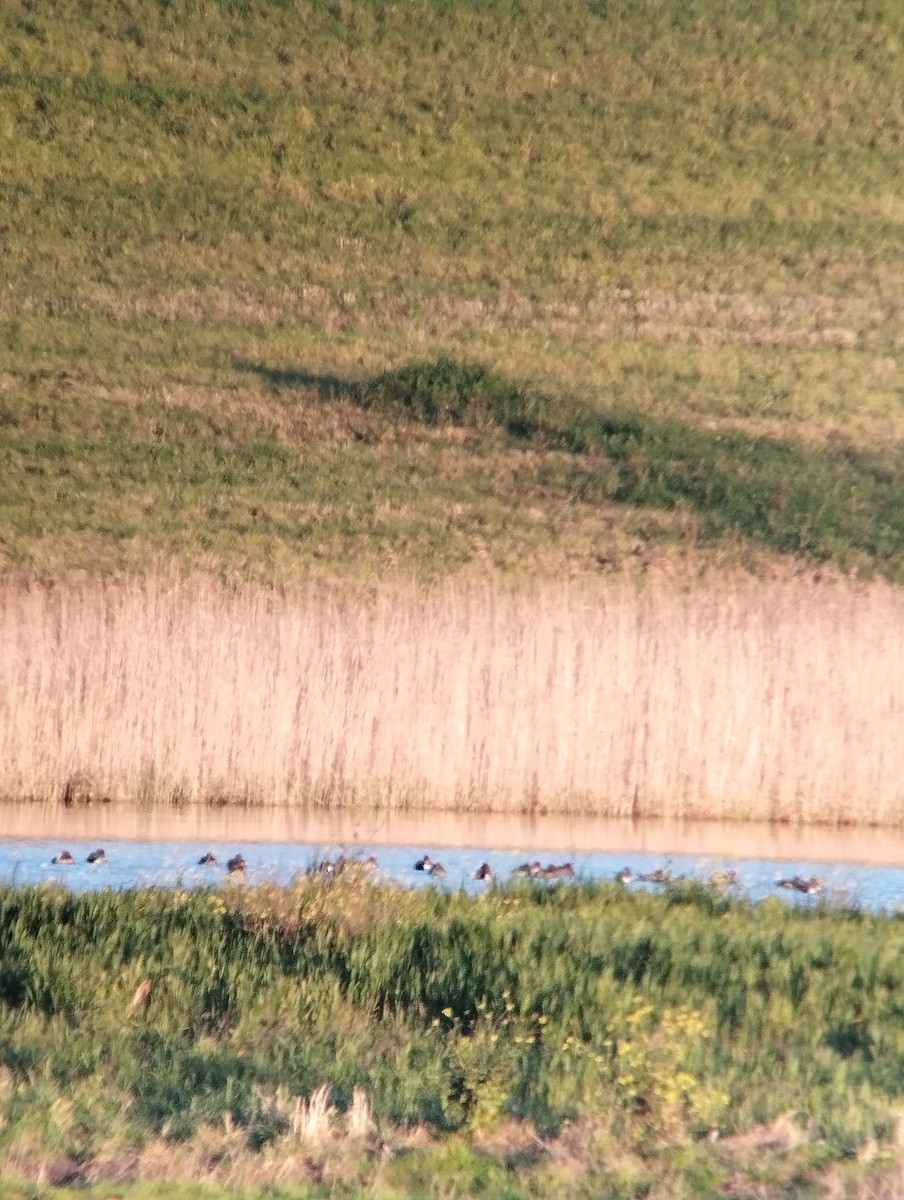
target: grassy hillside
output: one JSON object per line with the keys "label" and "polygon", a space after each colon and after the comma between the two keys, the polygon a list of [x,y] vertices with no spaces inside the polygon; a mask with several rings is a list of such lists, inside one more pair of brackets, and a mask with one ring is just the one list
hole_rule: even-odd
{"label": "grassy hillside", "polygon": [[[899,369],[904,301],[904,212],[898,179],[904,129],[904,14],[898,4],[760,0],[742,6],[668,0],[657,3],[279,3],[133,0],[116,6],[10,0],[0,14],[0,563],[48,570],[141,568],[172,559],[273,578],[311,573],[444,572],[487,563],[545,574],[582,574],[629,564],[751,562],[789,551],[901,577],[904,502],[896,478],[904,425]],[[530,422],[440,420],[404,404],[408,364],[484,363],[494,381],[537,397]]]}

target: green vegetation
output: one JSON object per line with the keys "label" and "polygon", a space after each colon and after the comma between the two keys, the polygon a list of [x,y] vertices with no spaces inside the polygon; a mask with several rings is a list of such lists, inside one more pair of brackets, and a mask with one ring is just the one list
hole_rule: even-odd
{"label": "green vegetation", "polygon": [[883,454],[815,448],[738,432],[701,430],[675,419],[660,420],[642,415],[579,413],[564,419],[559,406],[528,388],[519,387],[478,367],[464,367],[445,360],[384,374],[357,390],[365,405],[398,406],[415,420],[430,425],[497,426],[517,442],[564,450],[572,460],[546,472],[548,483],[565,491],[636,506],[672,510],[683,506],[700,514],[702,538],[709,541],[728,531],[761,541],[774,550],[849,563],[854,555],[904,580],[904,487],[897,474],[898,451]]}
{"label": "green vegetation", "polygon": [[[898,4],[760,0],[733,10],[707,0],[630,3],[308,3],[131,0],[116,7],[11,0],[0,13],[0,224],[5,266],[0,319],[0,563],[48,571],[146,569],[172,560],[266,578],[402,571],[434,576],[480,563],[559,576],[669,560],[755,563],[770,552],[793,553],[901,577],[901,502],[895,467],[903,432],[898,366],[904,249],[899,173],[904,117],[900,85],[904,16]],[[529,380],[540,405],[536,423],[427,428],[403,400],[408,363],[487,363],[484,380]],[[403,404],[362,408],[355,398],[388,396],[396,386]],[[521,384],[492,384],[497,399]]]}
{"label": "green vegetation", "polygon": [[[93,545],[95,569],[137,568],[183,555],[212,568],[239,567],[249,576],[281,577],[303,569],[335,571],[352,550],[355,570],[373,571],[388,560],[423,575],[463,568],[484,539],[499,566],[549,559],[560,540],[586,570],[617,566],[633,553],[660,554],[684,540],[710,549],[756,547],[904,579],[904,492],[897,445],[875,449],[809,444],[726,428],[711,430],[681,420],[622,410],[601,411],[516,384],[484,368],[442,359],[378,375],[362,383],[311,382],[314,392],[341,394],[326,421],[346,428],[328,453],[263,433],[246,420],[195,412],[191,407],[123,409],[101,428],[85,429],[84,413],[75,410],[49,434],[40,415],[30,420],[8,411],[2,456],[7,483],[0,500],[8,562],[65,570]],[[317,397],[292,413],[295,422],[317,424]],[[597,518],[584,538],[569,528],[592,515]],[[452,429],[465,429],[468,442],[448,436]],[[355,450],[341,443],[348,437],[366,444]],[[441,430],[439,437],[424,437],[424,428]]]}
{"label": "green vegetation", "polygon": [[[903,298],[904,7],[891,0],[561,0],[119,0],[5,0],[0,26],[0,571],[154,574],[173,565],[258,580],[441,575],[490,567],[560,580],[605,571],[774,566],[779,554],[904,581],[903,415],[900,369]],[[894,1191],[903,1098],[900,919],[743,903],[695,887],[652,899],[612,887],[493,891],[482,899],[402,892],[350,877],[329,889],[309,879],[288,890],[73,895],[52,889],[0,890],[0,1173],[0,1195],[41,1196],[96,1182],[105,1196],[222,1195],[267,1184],[272,1195],[678,1197]]]}
{"label": "green vegetation", "polygon": [[293,1154],[351,1195],[421,1194],[418,1180],[441,1172],[455,1195],[716,1195],[731,1175],[768,1197],[806,1176],[814,1189],[891,1169],[902,1093],[900,995],[904,984],[900,918],[818,907],[803,911],[773,900],[755,907],[695,884],[655,897],[605,885],[493,889],[482,897],[401,890],[348,872],[331,885],[309,876],[288,889],[231,887],[198,893],[150,891],[74,895],[54,887],[0,890],[0,1149],[7,1177],[27,1175],[56,1155],[87,1179],[118,1178],[186,1171],[236,1183],[284,1179]]}

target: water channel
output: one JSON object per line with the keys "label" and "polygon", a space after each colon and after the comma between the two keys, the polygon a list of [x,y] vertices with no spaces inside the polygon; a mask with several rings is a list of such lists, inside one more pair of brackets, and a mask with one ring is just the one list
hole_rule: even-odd
{"label": "water channel", "polygon": [[[577,879],[612,879],[625,866],[637,876],[663,868],[674,874],[707,881],[715,872],[737,872],[735,891],[756,901],[773,894],[795,904],[836,903],[892,912],[904,909],[904,830],[795,827],[784,825],[602,820],[589,818],[483,814],[318,812],[265,808],[144,808],[107,805],[76,806],[17,804],[0,806],[0,880],[22,884],[57,881],[76,890],[154,886],[214,886],[226,877],[223,865],[200,867],[199,859],[211,851],[221,865],[238,853],[247,861],[247,881],[285,883],[327,858],[375,856],[381,876],[409,886],[461,887],[475,893],[488,885],[473,878],[477,868],[487,861],[498,880],[506,880],[520,862],[572,863]],[[778,879],[819,875],[823,889],[817,897],[777,887]],[[414,870],[414,863],[426,853],[445,865],[442,879]],[[108,861],[97,865],[86,862],[89,852],[103,846]],[[65,867],[51,862],[63,849],[71,852],[74,864]],[[634,880],[630,887],[657,886]]]}

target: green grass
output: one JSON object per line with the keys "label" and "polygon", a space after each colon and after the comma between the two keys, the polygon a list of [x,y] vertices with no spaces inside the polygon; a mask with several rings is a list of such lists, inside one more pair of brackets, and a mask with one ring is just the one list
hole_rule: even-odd
{"label": "green grass", "polygon": [[[91,546],[99,569],[136,568],[176,556],[217,569],[227,564],[257,576],[334,569],[350,553],[357,569],[375,571],[388,560],[420,575],[450,572],[466,566],[481,538],[499,565],[511,568],[519,557],[531,565],[572,537],[576,559],[616,564],[633,530],[652,553],[666,553],[684,539],[727,556],[740,545],[904,578],[904,492],[896,449],[819,445],[728,428],[711,429],[622,407],[608,409],[559,398],[478,366],[442,359],[381,374],[359,383],[287,373],[270,377],[286,416],[297,428],[321,426],[320,444],[266,430],[240,414],[145,402],[136,409],[117,407],[113,421],[102,410],[1,407],[5,435],[0,455],[6,486],[0,495],[1,544],[13,565],[73,568]],[[606,541],[598,521],[606,514],[619,533]],[[597,521],[583,537],[572,534],[580,519]]]}
{"label": "green grass", "polygon": [[[160,1170],[216,1152],[234,1178],[260,1182],[301,1145],[369,1187],[396,1177],[402,1194],[420,1194],[412,1176],[446,1154],[464,1195],[469,1171],[484,1179],[473,1194],[531,1194],[567,1158],[570,1194],[649,1194],[652,1179],[670,1179],[680,1196],[696,1177],[709,1177],[707,1195],[734,1170],[819,1179],[850,1161],[871,1138],[891,1154],[901,1091],[901,919],[819,907],[804,911],[770,900],[755,907],[696,885],[655,898],[609,885],[493,889],[482,899],[431,891],[410,893],[353,876],[331,887],[309,878],[288,889],[71,894],[51,887],[0,891],[0,1102],[0,1154],[26,1168],[46,1155],[69,1156],[89,1173],[131,1149]],[[385,1144],[398,1148],[387,1176],[373,1177],[372,1136],[305,1143],[293,1131],[294,1096],[309,1097],[320,1084],[330,1085],[337,1131],[358,1087],[366,1093]],[[782,1118],[798,1132],[796,1139],[736,1137]],[[524,1170],[505,1193],[503,1161],[521,1154]],[[130,1000],[144,978],[154,983],[146,1006]],[[431,1138],[402,1153],[415,1130],[427,1128]],[[715,1128],[721,1140],[699,1140]]]}
{"label": "green grass", "polygon": [[[752,561],[764,552],[799,553],[900,575],[894,474],[903,432],[897,370],[904,256],[898,176],[904,119],[898,79],[904,20],[896,4],[761,0],[734,12],[714,3],[416,4],[157,3],[138,0],[121,9],[15,0],[0,13],[0,226],[6,267],[0,301],[0,444],[3,454],[1,562],[44,571],[144,569],[171,559],[250,575],[446,573],[484,562],[544,574],[588,574],[603,564],[664,559]],[[480,427],[467,439],[359,411],[340,395],[410,363],[485,362],[494,379],[527,380],[548,400],[541,443],[518,447]],[[595,414],[589,454],[575,455],[565,436],[575,411]],[[628,464],[607,421],[634,420]],[[317,379],[343,382],[326,400]]]}
{"label": "green grass", "polygon": [[675,419],[657,419],[637,413],[576,412],[563,417],[559,407],[534,389],[520,387],[477,366],[468,367],[444,360],[390,372],[364,384],[357,393],[364,406],[399,407],[411,418],[426,425],[491,426],[502,428],[514,442],[564,450],[573,460],[562,473],[564,486],[571,495],[595,496],[621,504],[670,511],[684,507],[701,515],[704,540],[715,540],[727,531],[763,543],[777,551],[849,564],[852,558],[883,567],[896,578],[904,578],[904,489],[897,478],[898,455],[810,447],[730,430],[704,431]]}

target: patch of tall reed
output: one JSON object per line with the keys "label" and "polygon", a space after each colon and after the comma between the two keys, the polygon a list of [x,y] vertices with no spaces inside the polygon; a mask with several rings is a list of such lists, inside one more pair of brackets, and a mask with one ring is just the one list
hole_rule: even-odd
{"label": "patch of tall reed", "polygon": [[881,583],[741,580],[687,590],[666,586],[521,586],[455,581],[424,589],[400,582],[353,593],[321,586],[285,592],[210,580],[148,578],[123,581],[74,580],[52,584],[9,579],[0,587],[0,745],[0,793],[7,797],[239,800],[276,804],[372,803],[511,811],[582,811],[618,815],[899,823],[904,819],[904,594]]}

